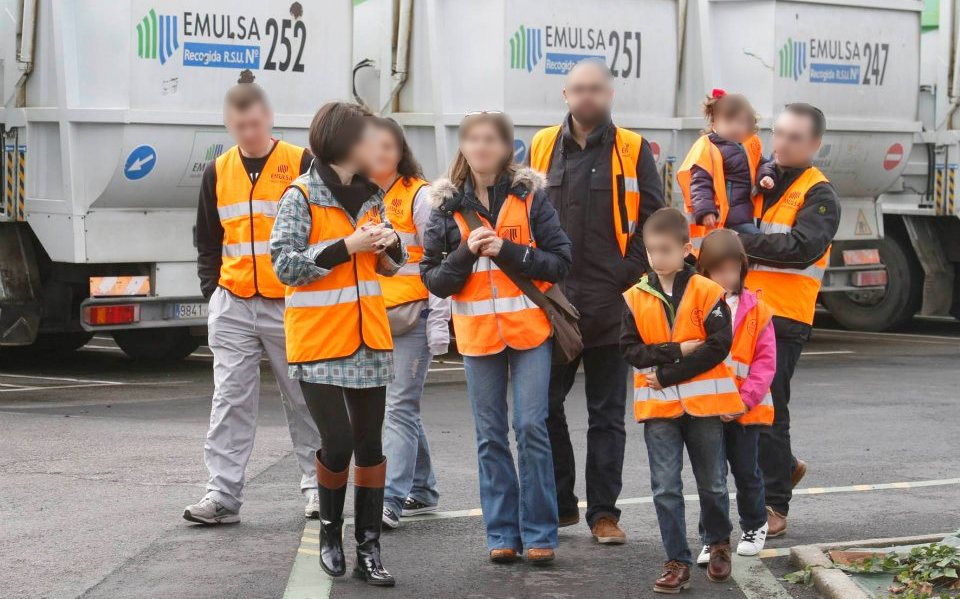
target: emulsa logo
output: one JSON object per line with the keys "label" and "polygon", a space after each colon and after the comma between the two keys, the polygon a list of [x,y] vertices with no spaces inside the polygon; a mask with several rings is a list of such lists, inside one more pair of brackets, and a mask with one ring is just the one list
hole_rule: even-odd
{"label": "emulsa logo", "polygon": [[136,22],[134,27],[138,59],[157,60],[163,65],[175,59],[178,51],[181,55],[180,64],[188,67],[241,69],[304,72],[305,66],[302,61],[307,37],[307,27],[302,19],[304,7],[296,1],[290,7],[288,16],[255,16],[224,13],[186,11],[176,14],[161,14],[152,8]]}
{"label": "emulsa logo", "polygon": [[600,60],[607,64],[613,76],[621,78],[639,78],[642,43],[641,32],[633,30],[606,29],[568,25],[547,24],[543,26],[529,26],[521,23],[508,39],[509,51],[509,65],[511,69],[551,75],[566,75],[579,61],[590,58]]}

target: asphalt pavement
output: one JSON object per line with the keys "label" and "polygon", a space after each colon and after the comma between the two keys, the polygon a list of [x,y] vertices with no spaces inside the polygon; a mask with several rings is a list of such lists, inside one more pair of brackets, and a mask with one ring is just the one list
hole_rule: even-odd
{"label": "asphalt pavement", "polygon": [[[203,496],[206,474],[201,454],[209,413],[211,359],[206,348],[177,364],[141,364],[127,360],[108,338],[99,338],[67,357],[40,357],[0,351],[0,597],[325,598],[383,597],[424,598],[647,597],[663,558],[652,504],[641,426],[629,421],[621,520],[630,540],[622,547],[596,546],[585,524],[561,530],[557,561],[552,567],[494,566],[487,561],[478,501],[473,424],[457,357],[433,365],[422,408],[441,491],[441,514],[405,520],[399,530],[384,534],[384,561],[400,582],[394,590],[374,589],[349,578],[329,581],[316,566],[316,521],[304,521],[297,471],[272,375],[265,364],[259,426],[239,525],[205,528],[181,520],[182,508]],[[899,334],[873,334],[817,329],[798,367],[791,406],[794,452],[811,466],[792,504],[787,537],[769,541],[763,559],[736,559],[734,579],[715,585],[697,570],[689,597],[815,597],[811,590],[778,581],[790,568],[783,550],[793,545],[946,532],[960,528],[960,418],[957,414],[960,380],[960,323],[938,320],[918,322]],[[570,426],[581,465],[585,450],[586,414],[581,380],[567,400]],[[688,531],[694,550],[697,502],[688,501]],[[689,471],[685,477],[686,493],[696,492]],[[348,552],[352,547],[352,527],[346,527]]]}

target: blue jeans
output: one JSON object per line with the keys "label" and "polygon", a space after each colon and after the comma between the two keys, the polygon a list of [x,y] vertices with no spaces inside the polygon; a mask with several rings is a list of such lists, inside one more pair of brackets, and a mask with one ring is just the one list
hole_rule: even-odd
{"label": "blue jeans", "polygon": [[387,459],[384,505],[400,516],[404,500],[409,497],[430,505],[437,505],[439,500],[435,477],[432,468],[429,447],[420,415],[420,407],[424,383],[431,357],[427,343],[425,314],[418,321],[415,327],[404,335],[394,337],[394,356],[395,378],[386,388],[386,408],[383,438],[384,453]]}
{"label": "blue jeans", "polygon": [[[558,517],[551,447],[547,430],[548,394],[552,355],[552,341],[548,341],[532,350],[519,351],[508,348],[497,354],[479,357],[464,357],[467,388],[473,411],[477,436],[480,496],[489,549],[508,548],[519,551],[532,548],[555,548],[558,543]],[[508,374],[513,393],[513,427],[517,445],[519,478],[510,449],[507,398]]]}
{"label": "blue jeans", "polygon": [[704,544],[728,542],[732,528],[729,517],[729,496],[726,484],[726,469],[722,421],[717,417],[697,418],[685,414],[677,419],[656,419],[645,422],[644,433],[650,466],[652,491],[660,530],[668,561],[679,561],[692,565],[693,559],[687,542],[682,479],[683,449],[686,445],[697,486],[701,507],[701,519],[704,530],[702,540]]}
{"label": "blue jeans", "polygon": [[[762,474],[758,461],[758,449],[761,426],[744,426],[736,422],[724,423],[724,438],[726,457],[737,488],[736,500],[741,531],[758,530],[768,521],[765,505],[765,492]],[[701,538],[704,532],[701,520],[700,530]]]}

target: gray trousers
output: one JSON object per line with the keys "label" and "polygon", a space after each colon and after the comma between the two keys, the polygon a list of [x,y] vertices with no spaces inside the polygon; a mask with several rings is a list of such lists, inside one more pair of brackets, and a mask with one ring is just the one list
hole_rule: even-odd
{"label": "gray trousers", "polygon": [[317,489],[314,453],[320,446],[319,434],[307,409],[298,382],[289,378],[283,326],[284,300],[255,297],[244,300],[219,287],[209,301],[208,333],[209,345],[214,357],[214,390],[209,428],[204,448],[204,461],[210,476],[207,485],[207,495],[231,510],[238,511],[241,506],[246,467],[253,448],[260,395],[260,363],[263,356],[267,358],[281,391],[282,403],[301,474],[301,490],[305,493]]}

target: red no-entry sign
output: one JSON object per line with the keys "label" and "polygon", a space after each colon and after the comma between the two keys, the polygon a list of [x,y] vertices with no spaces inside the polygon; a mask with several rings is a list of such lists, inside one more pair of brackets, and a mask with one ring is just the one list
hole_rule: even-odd
{"label": "red no-entry sign", "polygon": [[883,165],[884,169],[891,170],[898,166],[903,159],[904,151],[903,146],[899,143],[895,143],[889,147],[884,158]]}

